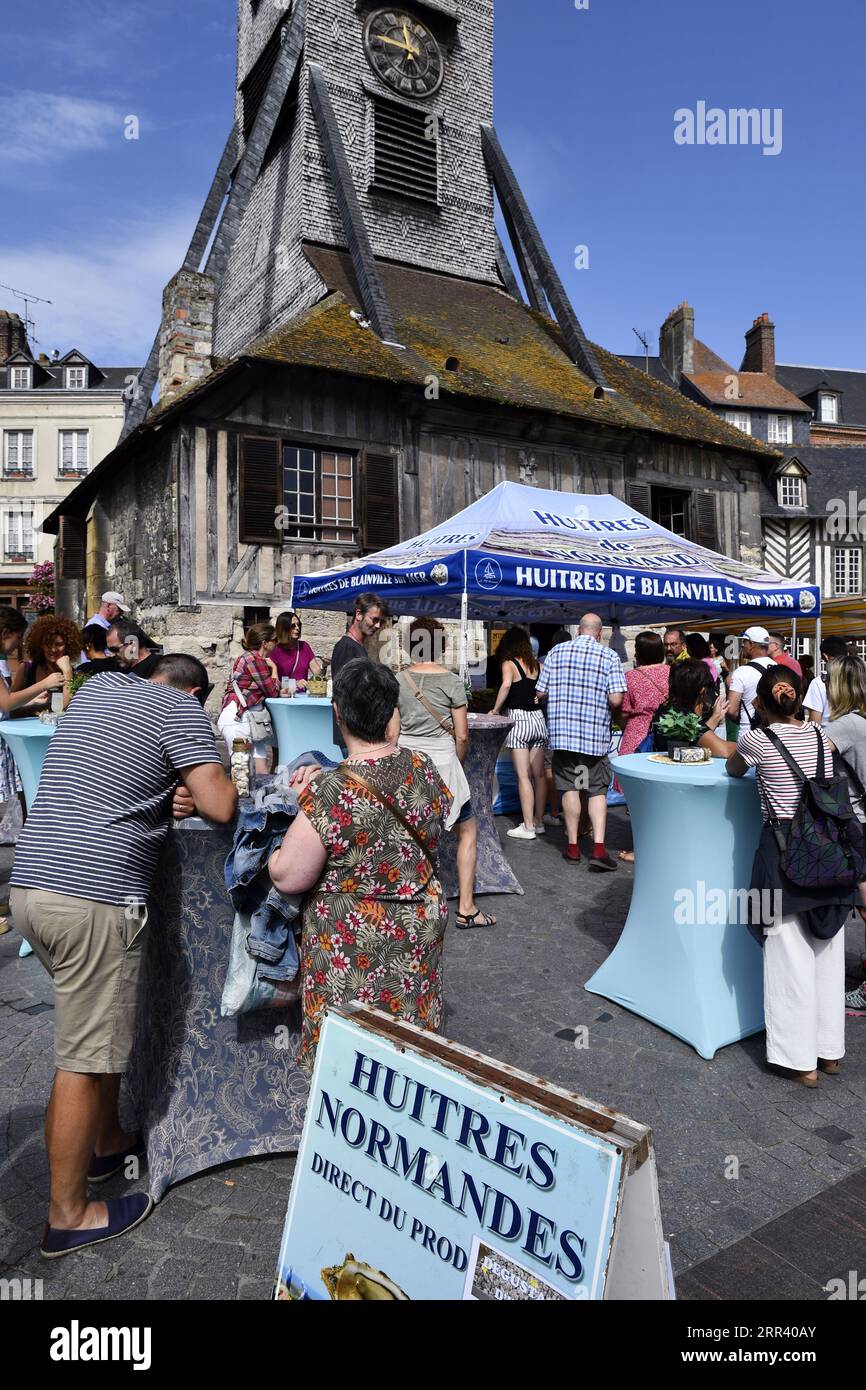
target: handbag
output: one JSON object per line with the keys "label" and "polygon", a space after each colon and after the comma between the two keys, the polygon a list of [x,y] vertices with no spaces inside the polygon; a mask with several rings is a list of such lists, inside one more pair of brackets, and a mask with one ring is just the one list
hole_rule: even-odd
{"label": "handbag", "polygon": [[264,703],[266,693],[264,685],[255,669],[251,669],[250,674],[264,694],[262,702],[250,707],[247,702],[237,683],[236,679],[232,676],[231,683],[240,706],[247,717],[251,739],[257,742],[267,742],[272,740],[274,736],[274,730],[271,715]]}
{"label": "handbag", "polygon": [[405,669],[403,673],[415,696],[429,714],[450,737],[455,738],[455,730],[453,722],[441,716],[423,694],[409,671]]}
{"label": "handbag", "polygon": [[339,776],[346,782],[354,781],[366,790],[370,795],[390,812],[412,838],[421,850],[428,862],[434,875],[438,872],[436,864],[425,841],[403,814],[401,810],[359,771],[341,764],[336,770]]}

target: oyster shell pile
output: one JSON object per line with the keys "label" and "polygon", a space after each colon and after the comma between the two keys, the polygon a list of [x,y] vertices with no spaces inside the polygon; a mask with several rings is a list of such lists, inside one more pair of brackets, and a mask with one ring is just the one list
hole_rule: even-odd
{"label": "oyster shell pile", "polygon": [[321,1276],[332,1301],[410,1301],[405,1293],[384,1273],[355,1258],[353,1254],[347,1253],[342,1265],[322,1269]]}

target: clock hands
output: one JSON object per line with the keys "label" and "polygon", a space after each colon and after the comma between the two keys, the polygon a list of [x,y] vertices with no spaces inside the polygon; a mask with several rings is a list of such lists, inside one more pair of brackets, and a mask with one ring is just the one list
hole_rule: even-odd
{"label": "clock hands", "polygon": [[[420,56],[420,50],[415,48],[408,42],[401,42],[386,36],[380,36],[382,44],[383,43],[402,48],[408,55],[412,60]],[[404,26],[404,33],[406,30],[406,26]]]}

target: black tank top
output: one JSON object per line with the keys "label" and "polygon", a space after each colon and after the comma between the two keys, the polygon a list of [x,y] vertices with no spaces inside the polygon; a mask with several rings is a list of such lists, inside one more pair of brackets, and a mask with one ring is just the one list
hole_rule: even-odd
{"label": "black tank top", "polygon": [[534,711],[538,709],[536,698],[536,690],[538,679],[538,675],[534,678],[528,677],[517,660],[512,659],[514,664],[520,675],[520,680],[512,684],[504,709],[509,710],[515,710]]}

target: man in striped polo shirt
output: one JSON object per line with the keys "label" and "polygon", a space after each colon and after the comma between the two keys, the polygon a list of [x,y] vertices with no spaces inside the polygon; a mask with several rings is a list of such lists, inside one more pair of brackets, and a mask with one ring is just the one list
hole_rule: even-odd
{"label": "man in striped polo shirt", "polygon": [[[103,1202],[87,1200],[87,1182],[101,1182],[123,1168],[128,1153],[141,1150],[141,1140],[122,1132],[117,1107],[121,1078],[131,1051],[150,888],[171,815],[181,818],[197,813],[224,824],[234,816],[238,797],[223,769],[210,723],[196,695],[208,687],[207,671],[195,658],[173,653],[162,658],[149,681],[121,672],[107,672],[87,682],[75,696],[48,747],[38,793],[18,842],[12,876],[11,906],[16,925],[53,977],[55,986],[55,1078],[44,1127],[51,1172],[49,1216],[41,1249],[50,1259],[122,1234],[146,1218],[153,1203],[141,1193]],[[105,774],[106,748],[116,753],[116,774]]]}

